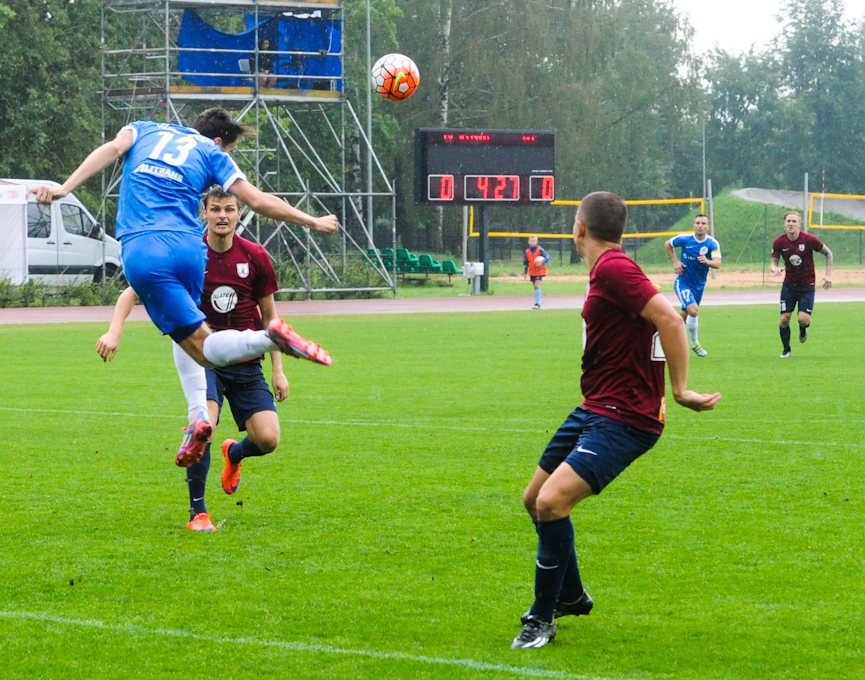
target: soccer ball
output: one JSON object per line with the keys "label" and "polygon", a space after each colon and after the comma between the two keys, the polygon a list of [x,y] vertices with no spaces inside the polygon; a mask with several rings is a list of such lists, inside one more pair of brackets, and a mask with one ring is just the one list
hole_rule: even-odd
{"label": "soccer ball", "polygon": [[539,256],[535,257],[534,262],[535,267],[540,268],[544,266],[544,257],[539,255]]}
{"label": "soccer ball", "polygon": [[419,72],[415,63],[409,58],[400,54],[392,53],[383,56],[376,62],[371,71],[372,84],[377,94],[385,98],[396,101],[404,100],[412,95],[416,90],[420,82]]}

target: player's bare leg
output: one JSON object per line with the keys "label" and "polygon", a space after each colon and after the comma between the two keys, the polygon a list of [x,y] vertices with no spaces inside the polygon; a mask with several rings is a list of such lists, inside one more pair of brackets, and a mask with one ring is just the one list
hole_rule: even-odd
{"label": "player's bare leg", "polygon": [[229,439],[222,443],[222,450],[225,466],[221,476],[221,483],[225,493],[231,495],[235,493],[240,483],[242,462],[244,458],[265,455],[275,450],[279,443],[280,431],[278,416],[275,411],[259,411],[246,420],[247,437],[239,442]]}

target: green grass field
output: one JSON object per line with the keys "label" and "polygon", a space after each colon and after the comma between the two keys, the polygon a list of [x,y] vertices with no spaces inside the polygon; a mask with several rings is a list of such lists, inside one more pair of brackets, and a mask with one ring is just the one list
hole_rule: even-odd
{"label": "green grass field", "polygon": [[[284,440],[275,454],[248,462],[236,497],[222,494],[215,461],[208,497],[218,533],[200,535],[185,530],[187,499],[183,474],[172,462],[185,420],[185,406],[171,359],[170,343],[148,324],[129,324],[118,359],[104,366],[93,350],[101,325],[2,326],[3,493],[0,497],[0,675],[4,678],[366,678],[583,678],[588,679],[859,678],[865,667],[861,638],[865,509],[865,443],[859,430],[865,410],[858,388],[865,350],[861,337],[862,304],[820,304],[819,297],[810,340],[781,362],[776,306],[704,308],[700,338],[711,356],[692,360],[691,387],[725,393],[718,410],[700,415],[670,404],[667,432],[657,446],[603,493],[574,512],[582,576],[597,605],[590,617],[562,619],[555,643],[539,651],[508,649],[532,596],[535,536],[519,498],[550,435],[578,400],[581,324],[577,312],[312,317],[296,321],[299,331],[327,346],[336,360],[331,368],[288,360],[293,395],[280,409]],[[227,416],[216,439],[237,435]]]}

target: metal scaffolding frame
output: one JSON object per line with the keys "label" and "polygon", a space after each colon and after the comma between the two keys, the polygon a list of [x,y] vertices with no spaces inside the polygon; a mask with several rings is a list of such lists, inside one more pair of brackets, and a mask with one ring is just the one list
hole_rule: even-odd
{"label": "metal scaffolding frame", "polygon": [[[277,87],[260,88],[254,67],[240,86],[192,86],[178,67],[178,56],[184,51],[228,53],[240,63],[258,64],[259,19],[285,12],[343,19],[343,0],[103,0],[101,17],[103,140],[128,121],[146,119],[188,125],[200,111],[216,105],[228,109],[235,119],[254,126],[259,135],[244,140],[234,157],[252,183],[312,214],[334,213],[340,217],[339,236],[323,237],[295,224],[273,221],[248,211],[241,220],[243,235],[266,248],[276,267],[281,293],[306,294],[387,291],[397,292],[396,270],[387,268],[373,239],[374,234],[389,234],[387,247],[396,248],[396,205],[394,183],[388,178],[373,151],[364,128],[342,87],[343,76],[287,76],[277,76]],[[194,11],[227,33],[246,30],[250,14],[255,28],[255,51],[180,48],[177,40],[184,11]],[[103,175],[101,219],[104,224],[116,204],[122,167],[119,163]],[[374,191],[362,191],[363,155],[368,151],[375,162]],[[213,72],[194,75],[238,79],[238,73]],[[322,52],[288,52],[292,59],[321,56]],[[343,57],[343,45],[331,52],[326,55]]]}

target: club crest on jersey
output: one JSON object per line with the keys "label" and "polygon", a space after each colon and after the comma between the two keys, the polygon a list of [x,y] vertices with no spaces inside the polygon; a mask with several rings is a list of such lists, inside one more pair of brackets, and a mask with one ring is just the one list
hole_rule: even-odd
{"label": "club crest on jersey", "polygon": [[805,244],[799,244],[799,250],[802,252],[804,252],[805,248]]}
{"label": "club crest on jersey", "polygon": [[213,309],[218,313],[226,314],[234,310],[237,304],[238,297],[236,292],[231,286],[220,286],[215,289],[211,295],[210,302]]}
{"label": "club crest on jersey", "polygon": [[244,263],[236,263],[237,275],[241,278],[247,278],[249,275],[249,263],[244,262]]}
{"label": "club crest on jersey", "polygon": [[708,252],[708,247],[704,246],[700,248],[699,253],[701,255],[706,255]]}

